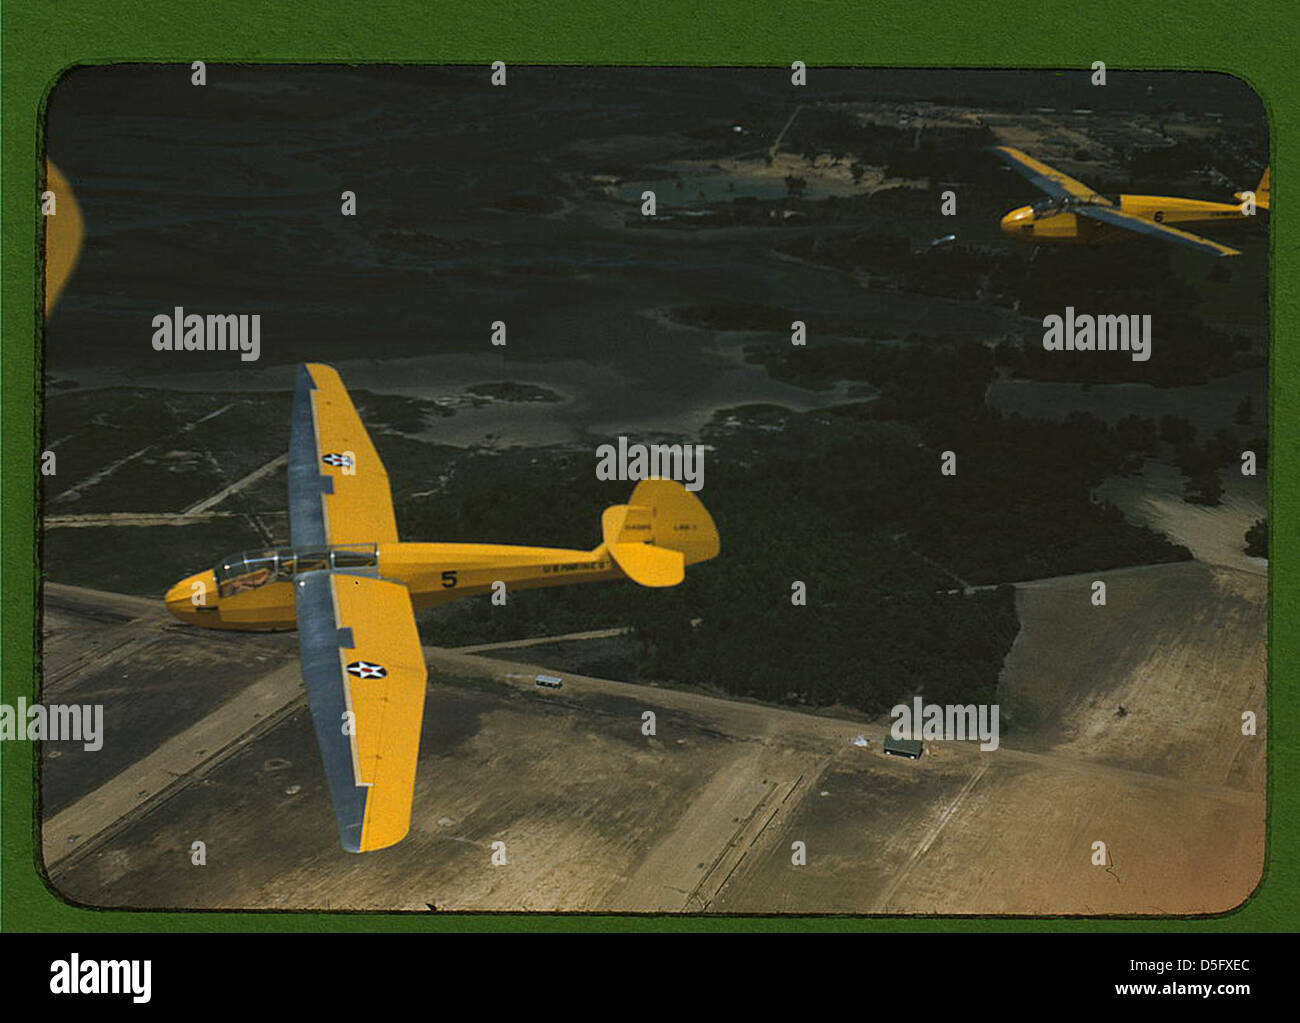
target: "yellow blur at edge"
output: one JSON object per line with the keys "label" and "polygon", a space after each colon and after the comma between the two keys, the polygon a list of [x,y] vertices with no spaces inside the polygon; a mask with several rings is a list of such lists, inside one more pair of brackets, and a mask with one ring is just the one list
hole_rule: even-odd
{"label": "yellow blur at edge", "polygon": [[53,163],[46,160],[46,190],[53,193],[54,203],[53,212],[43,215],[45,230],[45,314],[48,318],[76,265],[81,248],[84,232],[83,219],[69,184]]}

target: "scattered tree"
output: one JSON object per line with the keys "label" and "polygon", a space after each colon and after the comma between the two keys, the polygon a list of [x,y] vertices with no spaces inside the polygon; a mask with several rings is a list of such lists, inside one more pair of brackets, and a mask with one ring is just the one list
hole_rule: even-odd
{"label": "scattered tree", "polygon": [[1209,471],[1190,477],[1186,484],[1184,498],[1187,502],[1209,506],[1218,506],[1221,502],[1223,487],[1216,471]]}
{"label": "scattered tree", "polygon": [[1245,551],[1249,556],[1265,558],[1268,556],[1268,524],[1267,519],[1257,519],[1253,525],[1246,530],[1244,537],[1246,544]]}

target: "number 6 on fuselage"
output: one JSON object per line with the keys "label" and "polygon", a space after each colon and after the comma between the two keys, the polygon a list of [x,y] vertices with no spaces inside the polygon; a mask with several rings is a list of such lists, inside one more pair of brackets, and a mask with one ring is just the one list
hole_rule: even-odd
{"label": "number 6 on fuselage", "polygon": [[387,474],[336,370],[323,364],[307,364],[299,370],[293,405],[289,459],[290,546],[240,554],[174,585],[165,597],[169,611],[186,623],[214,629],[257,631],[298,628],[304,679],[343,847],[352,852],[372,851],[397,843],[408,833],[427,675],[413,611],[490,591],[495,581],[511,590],[629,578],[642,585],[661,588],[682,582],[685,566],[717,556],[720,537],[703,504],[677,481],[648,479],[636,485],[627,504],[607,508],[602,516],[602,544],[589,551],[502,545],[399,542]]}

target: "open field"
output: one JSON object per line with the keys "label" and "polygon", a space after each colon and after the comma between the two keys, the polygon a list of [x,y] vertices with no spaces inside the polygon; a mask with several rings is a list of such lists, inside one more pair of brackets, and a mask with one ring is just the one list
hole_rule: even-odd
{"label": "open field", "polygon": [[1263,476],[1243,477],[1231,467],[1220,474],[1225,488],[1221,503],[1212,509],[1183,500],[1183,480],[1173,466],[1149,461],[1140,477],[1111,478],[1098,491],[1099,495],[1119,506],[1129,520],[1162,532],[1175,542],[1187,546],[1198,560],[1263,576],[1267,574],[1267,561],[1247,555],[1242,540],[1246,531],[1254,522],[1267,516],[1267,481]]}
{"label": "open field", "polygon": [[[428,647],[431,675],[411,836],[392,850],[357,858],[339,851],[313,734],[286,635],[261,639],[276,648],[249,671],[249,636],[212,636],[203,668],[222,702],[181,701],[170,715],[115,716],[102,754],[62,751],[57,787],[46,756],[46,860],[54,887],[73,901],[109,906],[567,910],[760,912],[1179,913],[1224,911],[1244,899],[1258,880],[1263,854],[1264,739],[1239,736],[1240,710],[1264,711],[1264,584],[1258,577],[1191,563],[1116,571],[1107,608],[1090,607],[1086,579],[1047,580],[1017,587],[1024,627],[1001,680],[1011,721],[1000,750],[984,753],[965,743],[933,743],[919,762],[880,756],[885,722],[862,722],[568,674],[560,693],[538,692],[529,679],[539,666]],[[185,670],[186,655],[159,607],[95,632],[70,627],[81,616],[117,607],[119,598],[59,587],[48,592],[51,654],[84,667],[61,675],[59,699],[102,699],[127,709],[129,666],[91,655],[109,627],[122,642],[150,643],[160,670]],[[97,759],[121,745],[124,728],[132,733],[132,762],[106,781]],[[208,866],[191,867],[188,849],[196,839],[208,844]],[[1110,867],[1090,866],[1091,842],[1106,841]],[[790,865],[794,841],[807,843],[808,865]],[[491,843],[506,843],[507,865],[491,866]],[[657,715],[657,735],[640,734],[645,710]],[[1239,647],[1224,651],[1220,640],[1230,623]],[[849,742],[859,732],[873,740],[865,751]]]}

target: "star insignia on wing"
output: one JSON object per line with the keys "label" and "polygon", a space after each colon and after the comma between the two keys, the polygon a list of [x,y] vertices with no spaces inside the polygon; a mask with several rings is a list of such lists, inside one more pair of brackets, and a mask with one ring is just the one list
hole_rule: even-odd
{"label": "star insignia on wing", "polygon": [[369,661],[359,660],[348,664],[346,669],[349,674],[362,679],[383,678],[387,673],[383,666]]}

